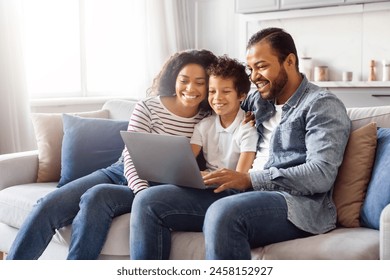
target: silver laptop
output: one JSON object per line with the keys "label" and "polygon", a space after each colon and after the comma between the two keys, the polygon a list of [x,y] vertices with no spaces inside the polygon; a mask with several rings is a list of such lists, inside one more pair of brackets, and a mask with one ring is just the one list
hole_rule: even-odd
{"label": "silver laptop", "polygon": [[192,151],[189,139],[187,137],[147,133],[125,131],[121,131],[120,133],[132,159],[135,168],[140,178],[154,183],[169,184],[200,189],[210,188],[204,184],[196,159]]}

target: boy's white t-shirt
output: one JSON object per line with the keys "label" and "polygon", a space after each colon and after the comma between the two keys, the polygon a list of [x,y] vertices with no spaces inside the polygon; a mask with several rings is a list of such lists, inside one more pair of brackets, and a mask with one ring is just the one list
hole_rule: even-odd
{"label": "boy's white t-shirt", "polygon": [[283,103],[282,105],[275,105],[276,112],[274,116],[273,116],[268,120],[263,122],[263,137],[264,135],[263,141],[259,144],[259,149],[256,154],[256,157],[253,164],[251,170],[250,168],[249,172],[257,170],[263,170],[265,165],[269,158],[269,154],[270,142],[272,134],[274,130],[279,124],[281,120]]}
{"label": "boy's white t-shirt", "polygon": [[229,127],[225,128],[222,127],[219,116],[214,114],[200,121],[195,127],[193,135],[191,139],[191,144],[195,144],[201,146],[206,160],[206,167],[210,172],[219,168],[227,168],[235,170],[241,152],[256,152],[256,148],[258,139],[258,135],[255,127],[253,127],[250,123],[242,124],[245,117],[245,113],[241,108],[237,114],[235,119]]}

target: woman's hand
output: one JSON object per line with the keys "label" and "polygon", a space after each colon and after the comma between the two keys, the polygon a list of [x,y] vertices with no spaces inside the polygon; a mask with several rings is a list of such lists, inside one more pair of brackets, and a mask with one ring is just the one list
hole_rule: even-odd
{"label": "woman's hand", "polygon": [[203,176],[203,179],[206,185],[218,185],[219,187],[214,190],[215,194],[221,192],[227,189],[234,189],[242,191],[248,189],[252,186],[249,173],[238,172],[230,169],[223,168],[209,173]]}

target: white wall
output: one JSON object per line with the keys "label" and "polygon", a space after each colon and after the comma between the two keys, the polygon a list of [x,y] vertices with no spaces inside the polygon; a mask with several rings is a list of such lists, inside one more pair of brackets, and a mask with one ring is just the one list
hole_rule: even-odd
{"label": "white wall", "polygon": [[[313,57],[314,64],[325,64],[329,66],[331,80],[340,80],[342,71],[354,71],[354,80],[366,80],[369,67],[369,61],[373,59],[377,60],[377,73],[380,78],[382,73],[381,59],[390,59],[390,1],[377,4],[355,5],[343,7],[323,8],[308,10],[242,15],[234,13],[234,0],[186,0],[191,2],[194,13],[190,20],[194,23],[193,32],[197,48],[206,48],[218,55],[226,54],[244,61],[245,57],[245,47],[248,37],[259,29],[270,26],[277,26],[285,28],[295,39],[299,54]],[[32,112],[69,112],[93,110],[101,107],[105,100],[95,100],[89,104],[77,103],[71,104],[59,102],[59,104],[33,104]]]}
{"label": "white wall", "polygon": [[194,16],[196,48],[203,48],[211,50],[217,55],[229,54],[235,58],[238,53],[238,45],[237,38],[239,35],[239,15],[234,13],[234,0],[192,0],[194,3]]}
{"label": "white wall", "polygon": [[382,71],[382,59],[390,59],[390,2],[376,3],[303,10],[243,15],[234,14],[234,0],[194,0],[198,7],[195,18],[198,24],[198,29],[195,33],[199,46],[210,49],[218,54],[226,53],[243,61],[245,57],[245,46],[247,38],[259,29],[271,26],[282,27],[293,36],[297,46],[298,54],[313,57],[313,65],[328,65],[330,80],[341,80],[342,71],[354,71],[354,80],[367,80],[369,68],[369,62],[372,58],[377,61],[377,74],[381,79]]}

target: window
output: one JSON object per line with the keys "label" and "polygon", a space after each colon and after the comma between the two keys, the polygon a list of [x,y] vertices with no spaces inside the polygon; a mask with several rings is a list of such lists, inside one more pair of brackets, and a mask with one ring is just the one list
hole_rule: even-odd
{"label": "window", "polygon": [[28,91],[31,98],[74,97],[107,96],[125,96],[135,98],[144,97],[149,80],[146,76],[145,49],[145,43],[143,25],[142,1],[132,0],[24,0],[25,65]]}

